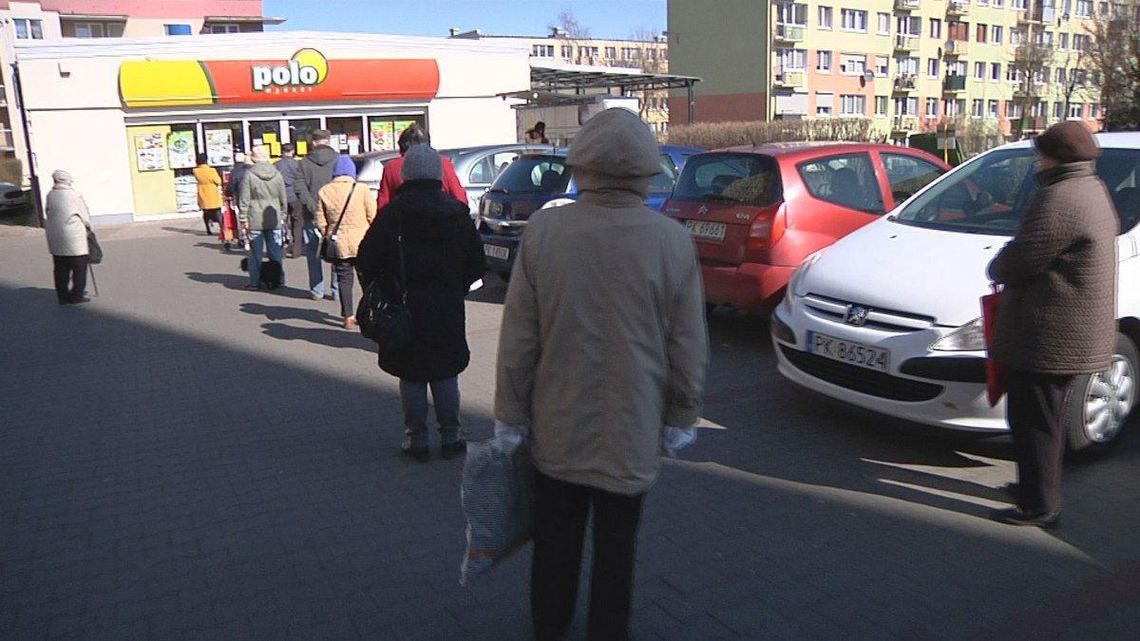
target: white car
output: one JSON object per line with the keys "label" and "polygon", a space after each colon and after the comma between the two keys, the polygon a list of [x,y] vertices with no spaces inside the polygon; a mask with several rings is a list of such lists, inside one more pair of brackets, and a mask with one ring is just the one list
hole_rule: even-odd
{"label": "white car", "polygon": [[[985,267],[1012,236],[1036,186],[1033,147],[1026,141],[1000,146],[967,162],[931,183],[890,213],[806,259],[791,278],[785,299],[772,316],[771,329],[781,374],[801,386],[854,405],[920,423],[956,429],[1000,433],[1008,430],[1003,403],[991,408],[986,399],[983,342],[979,298],[990,291]],[[1140,198],[1140,133],[1098,134],[1103,153],[1096,170],[1109,189],[1121,221],[1118,249],[1117,313],[1119,329],[1115,359],[1109,371],[1088,377],[1081,402],[1073,404],[1080,417],[1068,439],[1070,448],[1103,447],[1119,433],[1136,402],[1140,332]]]}

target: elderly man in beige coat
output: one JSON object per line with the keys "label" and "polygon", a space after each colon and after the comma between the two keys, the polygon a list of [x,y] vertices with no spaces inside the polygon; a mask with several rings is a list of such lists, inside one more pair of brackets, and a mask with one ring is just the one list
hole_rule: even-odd
{"label": "elderly man in beige coat", "polygon": [[84,295],[85,290],[89,258],[87,231],[90,225],[90,215],[84,199],[74,188],[72,176],[66,170],[58,170],[52,173],[53,186],[46,198],[45,209],[45,231],[49,250],[53,257],[54,271],[54,283],[59,304],[73,304],[90,302]]}
{"label": "elderly man in beige coat", "polygon": [[631,111],[610,108],[589,120],[573,143],[567,159],[582,191],[577,203],[538,212],[531,217],[506,296],[499,348],[495,405],[496,430],[527,431],[536,470],[531,605],[536,639],[559,639],[571,621],[575,605],[585,524],[592,507],[594,548],[588,627],[590,639],[624,639],[628,636],[636,536],[643,498],[660,473],[662,448],[691,439],[701,406],[708,348],[700,272],[694,244],[684,227],[644,206],[650,178],[660,172],[656,140],[646,125]]}

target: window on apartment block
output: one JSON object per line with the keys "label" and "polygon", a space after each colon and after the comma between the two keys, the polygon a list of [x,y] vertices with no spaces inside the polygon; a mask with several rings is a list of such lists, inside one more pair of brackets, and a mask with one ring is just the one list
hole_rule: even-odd
{"label": "window on apartment block", "polygon": [[778,53],[781,64],[781,68],[785,71],[802,71],[806,69],[807,51],[802,49],[779,49]]}
{"label": "window on apartment block", "polygon": [[1043,67],[1040,69],[1033,72],[1033,80],[1035,84],[1042,84],[1047,83],[1051,75],[1051,69],[1048,67]]}
{"label": "window on apartment block", "polygon": [[897,28],[900,35],[922,36],[921,25],[921,18],[916,16],[900,16],[897,20]]}
{"label": "window on apartment block", "polygon": [[832,51],[817,51],[817,71],[823,73],[831,73],[832,69]]}
{"label": "window on apartment block", "polygon": [[907,115],[918,115],[918,99],[914,97],[907,97],[903,98],[896,98],[894,101],[894,106],[895,114],[900,116]]}
{"label": "window on apartment block", "polygon": [[1064,103],[1059,101],[1054,103],[1053,102],[1052,116],[1059,119],[1063,117],[1064,111]]}
{"label": "window on apartment block", "polygon": [[966,108],[966,99],[952,99],[944,101],[943,111],[946,116],[953,117],[964,116]]}
{"label": "window on apartment block", "polygon": [[1067,50],[1069,45],[1069,33],[1060,33],[1058,37],[1058,50]]}
{"label": "window on apartment block", "polygon": [[998,8],[1003,7],[1004,5],[1004,0],[992,0],[992,6]]}
{"label": "window on apartment block", "polygon": [[888,108],[888,96],[875,96],[875,116],[886,116]]}
{"label": "window on apartment block", "polygon": [[1096,103],[1090,104],[1090,109],[1089,118],[1100,118],[1100,105]]}
{"label": "window on apartment block", "polygon": [[866,116],[866,97],[862,95],[841,95],[841,115],[851,115]]}
{"label": "window on apartment block", "polygon": [[805,26],[807,25],[807,5],[804,3],[777,3],[777,23]]}
{"label": "window on apartment block", "polygon": [[929,22],[929,28],[930,38],[939,39],[942,37],[942,20],[935,18],[931,18]]}
{"label": "window on apartment block", "polygon": [[1005,104],[1006,117],[1013,119],[1020,118],[1024,115],[1024,110],[1021,104],[1014,101],[1007,101]]}
{"label": "window on apartment block", "polygon": [[1069,105],[1068,118],[1083,118],[1084,112],[1084,105],[1081,103],[1073,103]]}
{"label": "window on apartment block", "polygon": [[968,41],[969,31],[969,24],[962,22],[947,22],[947,36],[949,40],[962,41]]}
{"label": "window on apartment block", "polygon": [[890,35],[891,21],[891,13],[878,12],[877,15],[877,33],[881,35]]}
{"label": "window on apartment block", "polygon": [[821,29],[833,29],[833,8],[829,6],[819,6],[817,12],[817,26]]}
{"label": "window on apartment block", "polygon": [[165,24],[164,27],[166,35],[173,36],[192,35],[193,32],[190,24]]}
{"label": "window on apartment block", "polygon": [[33,19],[17,18],[12,20],[14,26],[17,39],[34,39],[36,40],[43,39],[42,21],[38,19]]}
{"label": "window on apartment block", "polygon": [[211,24],[204,27],[204,32],[213,34],[230,33],[241,33],[240,25],[236,24]]}
{"label": "window on apartment block", "polygon": [[608,46],[604,48],[605,58],[609,60],[612,60],[616,58],[616,47]]}
{"label": "window on apartment block", "polygon": [[1048,115],[1048,101],[1038,101],[1031,106],[1031,115],[1034,117],[1044,117]]}
{"label": "window on apartment block", "polygon": [[1088,75],[1086,70],[1080,69],[1075,69],[1071,71],[1075,84],[1082,86],[1086,85],[1088,79]]}
{"label": "window on apartment block", "polygon": [[999,114],[999,101],[995,99],[987,100],[987,117],[992,118],[997,118]]}
{"label": "window on apartment block", "polygon": [[1011,28],[1010,35],[1009,44],[1013,46],[1018,46],[1021,42],[1024,36],[1023,31],[1018,28]]}
{"label": "window on apartment block", "polygon": [[1085,51],[1091,46],[1091,36],[1084,34],[1073,34],[1073,49],[1077,51]]}
{"label": "window on apartment block", "polygon": [[816,116],[829,117],[833,115],[834,94],[828,93],[816,92]]}
{"label": "window on apartment block", "polygon": [[935,98],[925,98],[925,113],[926,117],[931,118],[938,116],[938,100]]}
{"label": "window on apartment block", "polygon": [[1010,0],[1010,8],[1014,10],[1025,10],[1027,7],[1027,0]]}
{"label": "window on apartment block", "polygon": [[986,62],[974,62],[974,78],[980,80],[984,80],[986,71]]}
{"label": "window on apartment block", "polygon": [[562,45],[560,48],[561,57],[567,59],[572,58],[573,54],[573,45]]}
{"label": "window on apartment block", "polygon": [[850,30],[866,32],[867,28],[868,12],[863,10],[847,9],[841,9],[841,27],[846,30]]}
{"label": "window on apartment block", "polygon": [[1003,38],[1003,25],[991,25],[990,41],[994,44],[1002,44]]}
{"label": "window on apartment block", "polygon": [[901,58],[897,58],[895,63],[898,74],[903,75],[909,74],[911,75],[918,76],[920,60],[916,57],[903,57]]}
{"label": "window on apartment block", "polygon": [[965,61],[955,61],[947,63],[946,70],[947,75],[960,76],[965,77],[967,72],[967,66]]}
{"label": "window on apartment block", "polygon": [[984,24],[978,23],[975,28],[975,41],[979,43],[986,43],[988,34],[988,26]]}
{"label": "window on apartment block", "polygon": [[980,99],[973,99],[971,106],[971,116],[975,118],[979,118],[983,117],[984,113],[984,100]]}
{"label": "window on apartment block", "polygon": [[1049,31],[1038,31],[1034,37],[1034,41],[1037,45],[1041,45],[1047,47],[1052,47],[1053,43],[1053,33]]}
{"label": "window on apartment block", "polygon": [[1093,1],[1089,0],[1076,0],[1075,13],[1075,17],[1090,17],[1092,14]]}
{"label": "window on apartment block", "polygon": [[840,67],[840,73],[847,75],[861,75],[865,73],[866,69],[866,54],[841,54]]}
{"label": "window on apartment block", "polygon": [[937,78],[939,75],[939,60],[935,58],[928,59],[927,72],[927,76],[933,78]]}
{"label": "window on apartment block", "polygon": [[98,38],[109,37],[108,31],[103,23],[94,23],[80,22],[74,24],[74,37],[79,38]]}
{"label": "window on apartment block", "polygon": [[975,0],[977,5],[980,6],[988,6],[989,2],[989,0]]}
{"label": "window on apartment block", "polygon": [[1002,63],[993,62],[995,63],[990,63],[990,75],[989,79],[993,81],[999,81],[1002,77]]}
{"label": "window on apartment block", "polygon": [[889,56],[876,56],[875,61],[875,74],[879,77],[885,77],[889,75]]}
{"label": "window on apartment block", "polygon": [[1065,85],[1067,82],[1067,78],[1066,69],[1062,67],[1056,68],[1056,83],[1060,85]]}

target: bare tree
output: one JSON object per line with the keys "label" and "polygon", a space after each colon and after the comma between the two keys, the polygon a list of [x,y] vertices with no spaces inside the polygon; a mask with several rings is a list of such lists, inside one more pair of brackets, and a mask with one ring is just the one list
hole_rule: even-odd
{"label": "bare tree", "polygon": [[1043,88],[1049,79],[1044,77],[1053,61],[1054,50],[1051,44],[1045,44],[1037,35],[1044,32],[1028,28],[1023,32],[1021,40],[1016,47],[1011,67],[1021,79],[1015,92],[1015,104],[1020,105],[1021,115],[1013,127],[1018,139],[1024,136],[1028,115],[1041,98],[1039,86]]}
{"label": "bare tree", "polygon": [[1140,128],[1140,11],[1137,0],[1126,0],[1112,3],[1110,16],[1102,16],[1090,29],[1091,40],[1086,50],[1087,66],[1092,72],[1092,82],[1099,88],[1104,111],[1104,125],[1107,130],[1134,130]]}
{"label": "bare tree", "polygon": [[[631,34],[630,39],[637,42],[640,52],[639,57],[629,66],[637,66],[643,73],[652,74],[664,73],[668,71],[666,49],[660,42],[660,33],[645,26],[640,26]],[[668,91],[662,90],[645,89],[640,92],[640,114],[643,120],[650,121],[650,108],[651,98],[656,99],[662,103],[667,99]]]}
{"label": "bare tree", "polygon": [[582,25],[570,10],[564,10],[557,16],[557,22],[547,26],[552,29],[558,28],[561,32],[565,33],[568,38],[574,40],[590,39],[590,30],[586,27]]}

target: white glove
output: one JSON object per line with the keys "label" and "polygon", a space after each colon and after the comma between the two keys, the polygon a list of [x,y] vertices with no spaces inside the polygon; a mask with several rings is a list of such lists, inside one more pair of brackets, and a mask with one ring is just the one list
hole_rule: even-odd
{"label": "white glove", "polygon": [[494,424],[494,434],[496,438],[500,438],[517,446],[522,444],[526,439],[529,433],[529,426],[519,426],[507,424],[500,421],[496,420]]}
{"label": "white glove", "polygon": [[666,425],[663,432],[663,447],[667,455],[671,457],[676,457],[676,452],[681,449],[690,445],[697,440],[697,429],[694,425],[686,428],[680,428]]}

